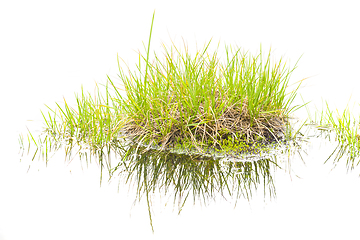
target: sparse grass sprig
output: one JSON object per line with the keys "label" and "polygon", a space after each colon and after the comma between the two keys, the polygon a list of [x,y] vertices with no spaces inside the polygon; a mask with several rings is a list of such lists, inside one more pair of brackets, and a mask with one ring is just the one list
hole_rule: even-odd
{"label": "sparse grass sprig", "polygon": [[34,156],[40,151],[42,156],[47,160],[49,152],[56,150],[63,146],[65,147],[66,156],[70,159],[71,154],[73,149],[77,149],[77,152],[83,152],[85,149],[89,151],[90,155],[97,155],[100,159],[101,164],[110,164],[107,162],[101,162],[105,152],[109,152],[111,148],[117,152],[118,142],[120,139],[120,132],[126,119],[121,113],[121,107],[117,101],[110,96],[110,90],[106,84],[104,96],[97,86],[94,95],[87,93],[82,90],[80,94],[75,94],[76,107],[70,107],[65,98],[63,104],[57,103],[55,108],[48,107],[48,113],[42,112],[43,119],[45,123],[45,129],[43,134],[37,141],[29,131],[30,140],[35,143],[37,149]]}
{"label": "sparse grass sprig", "polygon": [[[347,106],[341,113],[337,109],[335,112],[331,110],[327,102],[326,103],[326,108],[321,110],[320,114],[315,114],[315,119],[310,120],[315,124],[318,129],[322,131],[326,131],[330,133],[334,133],[335,139],[339,143],[337,147],[333,153],[328,157],[326,161],[333,157],[334,164],[336,163],[345,155],[347,159],[347,168],[352,169],[360,163],[360,118],[357,118],[352,115],[350,110]],[[308,118],[311,118],[310,114]]]}
{"label": "sparse grass sprig", "polygon": [[[336,139],[339,143],[343,152],[348,156],[347,163],[348,168],[352,169],[359,164],[360,160],[356,161],[360,156],[360,136],[359,134],[360,130],[359,119],[354,118],[350,113],[349,109],[345,109],[342,113],[337,112],[335,116],[329,109],[327,113],[328,120],[336,134]],[[340,157],[336,157],[335,160],[340,159]]]}

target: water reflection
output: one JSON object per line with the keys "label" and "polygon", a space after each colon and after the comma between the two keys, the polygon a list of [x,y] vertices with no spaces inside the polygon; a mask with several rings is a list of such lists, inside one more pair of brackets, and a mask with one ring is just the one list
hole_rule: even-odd
{"label": "water reflection", "polygon": [[[146,200],[149,214],[150,224],[153,228],[151,212],[152,208],[152,200],[156,196],[163,198],[173,197],[173,205],[178,207],[178,214],[182,211],[186,202],[192,201],[194,203],[206,205],[211,201],[221,198],[235,203],[240,199],[250,200],[256,192],[271,199],[276,196],[276,192],[273,177],[275,171],[283,167],[284,161],[290,169],[290,160],[297,152],[301,158],[301,148],[302,138],[292,141],[283,141],[266,147],[256,152],[238,155],[227,153],[221,154],[212,152],[200,153],[185,149],[181,151],[168,149],[163,151],[152,147],[134,143],[130,140],[120,139],[115,139],[97,148],[71,138],[65,139],[45,133],[39,141],[32,159],[36,156],[43,159],[47,162],[51,154],[61,149],[65,150],[65,158],[70,162],[77,156],[89,163],[94,159],[99,164],[101,173],[100,182],[103,177],[103,170],[108,172],[111,180],[118,176],[119,182],[136,188],[136,201]],[[23,152],[27,149],[23,147]]]}
{"label": "water reflection", "polygon": [[111,170],[111,176],[120,175],[120,181],[130,185],[135,185],[136,189],[136,200],[139,201],[145,197],[148,205],[150,221],[152,226],[151,211],[151,198],[155,193],[159,193],[161,197],[172,195],[174,196],[174,204],[177,203],[178,213],[180,213],[186,201],[192,198],[193,203],[198,202],[206,205],[211,200],[221,197],[227,200],[230,198],[236,201],[242,197],[249,200],[255,191],[261,187],[264,194],[270,198],[274,197],[276,193],[272,174],[278,167],[276,154],[269,155],[255,159],[224,158],[220,159],[198,155],[190,155],[159,151],[152,149],[138,148],[133,146],[129,148],[123,159],[116,167]]}
{"label": "water reflection", "polygon": [[352,138],[345,138],[344,135],[341,135],[337,132],[330,126],[326,126],[314,124],[308,124],[307,134],[314,138],[320,139],[322,141],[326,141],[333,144],[331,147],[331,151],[329,155],[324,157],[324,163],[333,161],[333,165],[334,169],[338,164],[345,164],[348,170],[354,170],[355,167],[359,165],[360,161],[360,138],[356,137]]}
{"label": "water reflection", "polygon": [[335,167],[339,164],[341,159],[345,158],[346,160],[346,166],[348,170],[354,170],[355,167],[359,165],[360,161],[359,157],[360,155],[360,149],[353,146],[349,144],[345,144],[339,143],[338,144],[326,160],[325,163],[331,160],[332,158],[333,164],[334,168]]}

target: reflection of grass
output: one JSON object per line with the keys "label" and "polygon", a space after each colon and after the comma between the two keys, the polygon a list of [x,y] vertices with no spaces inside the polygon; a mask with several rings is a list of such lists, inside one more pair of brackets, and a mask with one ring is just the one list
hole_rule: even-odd
{"label": "reflection of grass", "polygon": [[350,109],[347,107],[341,114],[339,111],[333,112],[326,102],[326,109],[323,109],[319,114],[318,112],[312,120],[309,113],[309,118],[311,119],[312,123],[316,125],[319,130],[331,132],[335,134],[335,140],[338,141],[339,145],[329,157],[328,160],[333,156],[335,162],[339,160],[344,156],[348,157],[347,158],[347,164],[348,168],[353,168],[360,163],[356,159],[360,157],[360,118],[356,119],[351,113]]}
{"label": "reflection of grass", "polygon": [[152,150],[142,154],[143,148],[137,149],[134,145],[128,150],[125,158],[116,167],[112,169],[112,174],[119,174],[126,183],[137,186],[137,200],[140,201],[142,197],[146,198],[148,205],[151,226],[152,226],[151,211],[151,196],[157,192],[163,197],[167,195],[173,195],[174,199],[173,203],[178,203],[179,214],[187,199],[192,198],[194,202],[199,201],[205,205],[211,200],[215,200],[215,196],[223,196],[226,200],[228,195],[236,200],[242,197],[250,199],[254,190],[261,186],[264,188],[264,194],[269,194],[271,197],[275,195],[275,189],[271,174],[273,170],[277,168],[276,159],[266,158],[256,161],[237,162],[229,161],[219,161],[212,158],[191,158],[187,155],[175,154],[167,152]]}
{"label": "reflection of grass", "polygon": [[46,125],[46,134],[38,141],[32,136],[28,139],[35,142],[47,159],[48,152],[64,144],[68,153],[75,145],[88,149],[91,153],[101,155],[103,151],[110,151],[113,147],[112,143],[122,137],[130,139],[139,144],[155,145],[164,149],[169,146],[179,144],[201,152],[210,147],[222,151],[228,151],[235,147],[241,151],[254,150],[264,144],[280,140],[284,135],[287,140],[291,135],[287,131],[289,114],[298,107],[291,106],[300,82],[292,92],[288,90],[289,78],[294,68],[288,68],[281,58],[278,62],[273,62],[270,57],[270,52],[264,57],[262,51],[256,55],[242,52],[239,48],[226,47],[225,61],[221,61],[217,51],[210,53],[209,48],[210,42],[201,50],[191,55],[186,46],[183,51],[173,44],[170,48],[164,47],[163,57],[154,53],[154,59],[150,61],[150,47],[152,24],[146,56],[140,54],[136,72],[119,67],[120,75],[127,95],[123,97],[110,77],[103,96],[99,90],[95,96],[82,93],[76,96],[77,106],[73,108],[65,101],[63,105],[57,104],[57,108],[52,109],[47,113],[43,114]]}

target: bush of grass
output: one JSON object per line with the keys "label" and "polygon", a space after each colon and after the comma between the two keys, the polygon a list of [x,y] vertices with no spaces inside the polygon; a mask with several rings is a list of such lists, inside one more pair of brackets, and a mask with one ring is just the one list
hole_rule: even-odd
{"label": "bush of grass", "polygon": [[238,48],[225,46],[225,60],[221,60],[218,56],[218,50],[209,53],[210,40],[201,50],[191,54],[185,44],[183,51],[173,44],[169,47],[164,47],[163,55],[154,54],[153,60],[149,60],[150,35],[147,56],[139,54],[140,61],[135,71],[119,66],[119,76],[125,88],[126,96],[117,93],[118,101],[129,121],[123,126],[122,133],[140,143],[160,146],[164,149],[175,144],[185,144],[201,151],[205,148],[210,147],[222,148],[222,140],[243,141],[249,144],[259,141],[278,141],[285,133],[285,128],[288,123],[289,115],[296,107],[291,107],[299,85],[292,91],[288,91],[289,79],[292,72],[295,68],[289,68],[281,59],[274,63],[270,57],[270,51],[265,57],[260,47],[260,53],[255,56]]}

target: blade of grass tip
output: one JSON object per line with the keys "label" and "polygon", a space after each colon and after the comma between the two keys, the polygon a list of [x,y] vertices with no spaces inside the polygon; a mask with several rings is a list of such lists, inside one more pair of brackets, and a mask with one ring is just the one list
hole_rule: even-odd
{"label": "blade of grass tip", "polygon": [[51,128],[51,126],[47,120],[47,119],[44,114],[43,111],[40,111],[46,124],[48,128]]}
{"label": "blade of grass tip", "polygon": [[107,76],[108,80],[112,86],[118,96],[122,96],[121,95],[118,90],[118,89],[108,75]]}
{"label": "blade of grass tip", "polygon": [[56,112],[54,110],[47,105],[45,103],[45,106],[52,112]]}
{"label": "blade of grass tip", "polygon": [[26,148],[28,149],[27,154],[28,155],[30,151],[31,144],[31,140],[29,134],[27,136],[28,147]]}
{"label": "blade of grass tip", "polygon": [[144,82],[146,83],[147,78],[147,74],[149,62],[149,57],[150,47],[152,32],[154,19],[155,15],[155,11],[154,11],[151,24],[149,39],[148,43],[147,52],[146,64],[145,75]]}
{"label": "blade of grass tip", "polygon": [[[307,103],[308,105],[311,101],[308,102],[301,105],[298,105],[294,106],[287,111],[287,114],[291,114],[289,113],[294,112],[303,107],[307,107]],[[307,110],[308,112],[308,108],[306,108]],[[309,118],[310,119],[311,121],[311,118]],[[308,116],[310,117],[310,115]],[[308,113],[309,115],[309,112]]]}
{"label": "blade of grass tip", "polygon": [[300,98],[301,98],[304,104],[303,106],[304,106],[307,112],[308,116],[308,118],[310,121],[311,123],[313,121],[310,111],[308,107],[308,103],[312,102],[310,101],[306,103],[305,102],[305,101],[300,93]]}
{"label": "blade of grass tip", "polygon": [[45,139],[45,161],[47,167],[48,159],[49,159],[48,154],[48,136],[46,136]]}
{"label": "blade of grass tip", "polygon": [[60,113],[63,113],[59,116],[62,118],[63,116],[67,119],[66,113],[65,113],[58,103],[55,103],[60,111]]}
{"label": "blade of grass tip", "polygon": [[19,134],[18,140],[21,148],[24,148],[23,137],[23,135],[21,134]]}
{"label": "blade of grass tip", "polygon": [[[38,147],[35,152],[31,161],[33,161],[34,160],[39,149]],[[30,167],[30,166],[29,165],[29,167]]]}
{"label": "blade of grass tip", "polygon": [[300,131],[306,123],[307,122],[307,118],[298,129],[293,135],[294,136],[291,136],[292,139],[296,139],[295,138]]}
{"label": "blade of grass tip", "polygon": [[39,147],[36,141],[28,128],[29,127],[26,127],[28,131],[28,132],[30,135],[30,136],[37,148]]}
{"label": "blade of grass tip", "polygon": [[188,192],[184,199],[182,204],[181,205],[178,210],[178,214],[179,216],[183,208],[188,197],[190,193],[190,191],[188,191]]}

